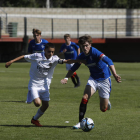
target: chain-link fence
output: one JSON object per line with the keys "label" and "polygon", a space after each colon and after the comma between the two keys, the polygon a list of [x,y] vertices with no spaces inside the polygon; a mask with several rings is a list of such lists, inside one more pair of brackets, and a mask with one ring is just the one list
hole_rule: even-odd
{"label": "chain-link fence", "polygon": [[[78,37],[86,34],[90,35],[94,38],[117,38],[136,37],[140,37],[140,19],[138,18],[125,18],[105,19],[64,19],[43,18],[25,17],[27,18],[19,17],[8,17],[8,20],[5,13],[1,18],[1,30],[2,35],[5,34],[9,35],[11,37],[24,37],[25,33],[26,32],[28,37],[32,37],[32,28],[36,28],[42,31],[42,37],[49,38],[63,38],[63,35],[67,33],[71,34],[72,39],[73,38],[78,38]],[[23,21],[26,19],[27,22]],[[25,25],[26,26],[26,30],[25,32]]]}

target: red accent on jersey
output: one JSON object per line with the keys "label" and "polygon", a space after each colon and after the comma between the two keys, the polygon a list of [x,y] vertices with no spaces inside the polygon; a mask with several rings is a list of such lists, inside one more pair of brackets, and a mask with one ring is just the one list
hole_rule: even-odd
{"label": "red accent on jersey", "polygon": [[100,60],[104,54],[101,54],[99,58]]}

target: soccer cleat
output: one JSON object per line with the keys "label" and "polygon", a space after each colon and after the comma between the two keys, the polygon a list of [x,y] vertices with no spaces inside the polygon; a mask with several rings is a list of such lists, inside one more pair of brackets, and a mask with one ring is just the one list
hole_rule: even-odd
{"label": "soccer cleat", "polygon": [[110,110],[111,108],[111,104],[109,100],[108,102],[108,106],[107,110]]}
{"label": "soccer cleat", "polygon": [[39,122],[39,120],[34,120],[32,117],[31,123],[34,124],[36,125],[34,126],[42,127],[42,126]]}
{"label": "soccer cleat", "polygon": [[76,88],[80,86],[80,83],[78,83],[73,87]]}
{"label": "soccer cleat", "polygon": [[80,129],[81,128],[80,123],[81,122],[77,123],[77,124],[73,126],[73,129]]}

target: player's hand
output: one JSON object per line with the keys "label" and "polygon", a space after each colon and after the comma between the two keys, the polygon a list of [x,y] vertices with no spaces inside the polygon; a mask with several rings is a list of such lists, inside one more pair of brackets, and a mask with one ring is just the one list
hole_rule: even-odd
{"label": "player's hand", "polygon": [[64,53],[68,50],[66,49],[64,49],[63,52]]}
{"label": "player's hand", "polygon": [[116,74],[117,75],[114,75],[115,80],[119,83],[121,82],[121,77],[120,76]]}
{"label": "player's hand", "polygon": [[10,61],[6,63],[5,66],[7,68],[13,63]]}
{"label": "player's hand", "polygon": [[66,63],[71,64],[74,62],[71,62],[71,59],[67,59],[69,60],[64,60]]}
{"label": "player's hand", "polygon": [[66,84],[68,80],[67,79],[63,79],[59,82],[61,82],[61,84]]}

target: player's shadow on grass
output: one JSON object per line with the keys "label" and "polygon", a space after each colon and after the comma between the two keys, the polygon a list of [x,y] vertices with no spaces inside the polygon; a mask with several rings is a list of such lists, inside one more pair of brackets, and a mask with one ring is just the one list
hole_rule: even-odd
{"label": "player's shadow on grass", "polygon": [[25,103],[25,101],[0,101],[1,102],[12,102],[21,103]]}
{"label": "player's shadow on grass", "polygon": [[51,88],[56,89],[63,89],[67,88],[66,89],[70,88],[70,89],[75,87],[70,86],[72,87],[68,86],[60,87],[55,87],[51,86]]}
{"label": "player's shadow on grass", "polygon": [[[0,125],[0,126],[5,126],[5,127],[37,127],[35,125]],[[42,128],[42,127],[47,127],[47,128],[72,128],[72,126],[53,126],[53,125],[44,125],[42,127],[39,127],[39,128]],[[37,128],[38,128],[38,127]]]}

